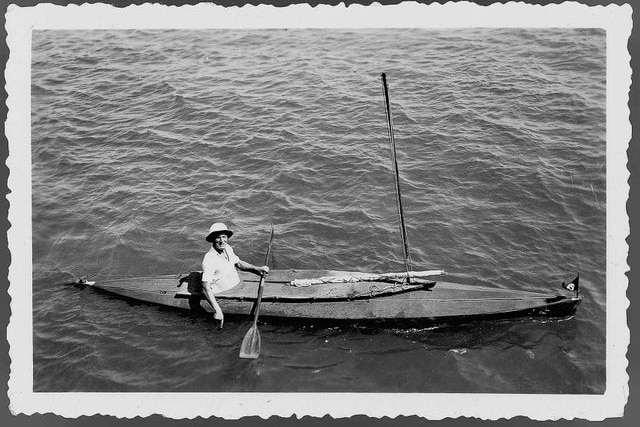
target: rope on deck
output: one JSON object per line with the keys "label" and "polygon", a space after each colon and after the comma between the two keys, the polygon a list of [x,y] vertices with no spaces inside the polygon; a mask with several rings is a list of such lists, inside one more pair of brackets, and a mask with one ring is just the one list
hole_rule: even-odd
{"label": "rope on deck", "polygon": [[322,284],[337,283],[349,283],[369,281],[402,281],[408,278],[421,278],[446,274],[444,270],[430,270],[426,271],[410,272],[407,274],[406,272],[394,273],[370,274],[359,274],[344,276],[328,276],[312,279],[295,279],[290,282],[290,285],[296,287],[303,287]]}

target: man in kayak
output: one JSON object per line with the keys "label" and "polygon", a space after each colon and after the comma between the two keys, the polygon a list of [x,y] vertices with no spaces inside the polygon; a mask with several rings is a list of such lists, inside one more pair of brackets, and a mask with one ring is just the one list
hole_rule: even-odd
{"label": "man in kayak", "polygon": [[214,318],[220,321],[220,328],[223,328],[224,317],[223,313],[215,298],[215,294],[231,289],[240,283],[240,279],[236,267],[241,270],[253,272],[258,275],[268,274],[269,270],[268,266],[259,267],[241,260],[234,252],[232,248],[226,241],[234,234],[224,223],[217,222],[212,225],[206,238],[207,242],[212,243],[212,248],[206,253],[202,262],[202,266],[203,272],[202,277],[203,291],[206,298],[214,310]]}

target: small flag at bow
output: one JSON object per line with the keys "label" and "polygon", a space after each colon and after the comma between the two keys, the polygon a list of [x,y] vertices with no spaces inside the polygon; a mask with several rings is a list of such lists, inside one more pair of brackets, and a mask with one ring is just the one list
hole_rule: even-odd
{"label": "small flag at bow", "polygon": [[568,283],[562,282],[562,287],[570,291],[573,291],[578,292],[579,288],[579,273],[572,281]]}

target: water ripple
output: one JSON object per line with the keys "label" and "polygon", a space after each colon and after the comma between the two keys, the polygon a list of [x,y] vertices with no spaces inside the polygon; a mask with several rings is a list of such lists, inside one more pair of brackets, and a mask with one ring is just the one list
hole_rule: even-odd
{"label": "water ripple", "polygon": [[[35,31],[33,38],[32,84],[34,383],[37,391],[433,391],[598,393],[604,390],[606,276],[605,33],[597,29],[327,30]],[[208,318],[135,304],[86,289],[56,285],[86,274],[118,275],[165,274],[199,268],[209,224],[220,218],[237,231],[232,244],[244,260],[262,262],[269,221],[275,224],[274,265],[283,268],[330,268],[350,270],[394,270],[403,266],[380,80],[382,70],[388,73],[401,179],[412,256],[416,268],[443,268],[470,282],[530,290],[547,289],[579,270],[584,281],[584,301],[575,319],[526,326],[514,323],[384,333],[355,329],[304,329],[264,325],[264,357],[253,364],[239,364],[237,354],[245,323],[231,321],[219,332]]]}

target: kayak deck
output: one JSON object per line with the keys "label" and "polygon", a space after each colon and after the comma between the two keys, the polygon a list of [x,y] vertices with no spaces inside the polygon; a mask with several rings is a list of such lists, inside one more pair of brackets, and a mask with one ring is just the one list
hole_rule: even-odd
{"label": "kayak deck", "polygon": [[[295,279],[307,279],[328,276],[355,275],[363,273],[339,271],[315,270],[274,270],[266,277],[260,312],[262,318],[282,318],[306,321],[321,320],[360,321],[388,321],[407,320],[432,322],[442,320],[458,320],[480,317],[509,317],[529,315],[564,316],[572,315],[583,297],[562,291],[545,293],[494,288],[441,281],[430,281],[418,285],[378,281],[321,284],[301,287],[292,286],[291,281]],[[102,290],[132,299],[179,308],[201,311],[213,311],[201,292],[200,272],[193,272],[188,275],[144,278],[128,278],[85,283]],[[259,276],[241,272],[242,283],[237,286],[215,296],[225,314],[249,315],[256,298]]]}

